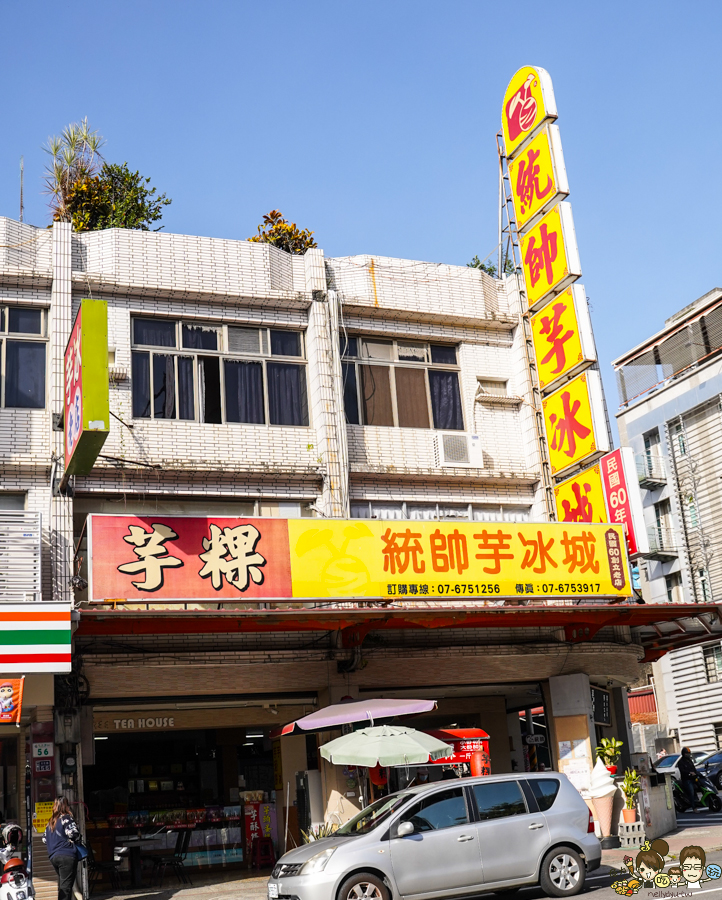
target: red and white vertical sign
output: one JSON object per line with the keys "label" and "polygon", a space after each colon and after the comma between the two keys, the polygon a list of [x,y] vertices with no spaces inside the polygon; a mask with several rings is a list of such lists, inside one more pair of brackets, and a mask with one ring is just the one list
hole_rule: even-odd
{"label": "red and white vertical sign", "polygon": [[642,503],[633,450],[627,447],[612,451],[601,458],[600,465],[604,491],[610,523],[624,525],[630,555],[642,554],[649,551],[648,537],[644,521]]}

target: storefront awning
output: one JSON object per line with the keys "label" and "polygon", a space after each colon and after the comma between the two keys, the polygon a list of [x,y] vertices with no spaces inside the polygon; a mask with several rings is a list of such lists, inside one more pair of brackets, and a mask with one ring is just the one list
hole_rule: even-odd
{"label": "storefront awning", "polygon": [[344,647],[359,647],[368,632],[398,629],[479,628],[564,628],[564,640],[574,643],[590,640],[604,627],[628,626],[645,651],[645,662],[656,659],[675,648],[722,638],[719,607],[715,604],[615,604],[500,606],[494,607],[458,606],[451,602],[433,606],[407,605],[403,607],[345,605],[319,608],[253,609],[183,609],[164,604],[164,609],[109,609],[108,605],[82,609],[77,638],[116,636],[341,631]]}

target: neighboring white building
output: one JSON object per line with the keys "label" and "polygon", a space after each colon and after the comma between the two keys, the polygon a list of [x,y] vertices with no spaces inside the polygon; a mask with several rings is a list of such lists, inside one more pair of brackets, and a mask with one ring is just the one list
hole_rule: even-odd
{"label": "neighboring white building", "polygon": [[[722,290],[715,288],[667,320],[663,329],[615,361],[621,406],[617,414],[621,443],[635,450],[651,552],[639,564],[642,595],[646,602],[721,602],[722,596],[722,411]],[[722,651],[718,641],[673,651],[654,665],[657,696],[665,695],[667,725],[682,743],[701,750],[722,747]]]}

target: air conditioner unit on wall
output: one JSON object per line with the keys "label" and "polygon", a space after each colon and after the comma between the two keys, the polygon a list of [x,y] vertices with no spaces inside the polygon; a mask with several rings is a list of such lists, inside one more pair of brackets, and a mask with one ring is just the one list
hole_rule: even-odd
{"label": "air conditioner unit on wall", "polygon": [[455,433],[441,433],[436,436],[436,460],[437,466],[452,467],[464,467],[483,468],[483,453],[479,435],[454,432]]}

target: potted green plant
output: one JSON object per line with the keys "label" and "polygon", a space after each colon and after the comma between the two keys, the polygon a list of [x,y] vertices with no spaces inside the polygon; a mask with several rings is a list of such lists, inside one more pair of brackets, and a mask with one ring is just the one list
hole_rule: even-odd
{"label": "potted green plant", "polygon": [[613,738],[602,738],[599,745],[596,748],[596,757],[602,759],[604,763],[611,775],[615,775],[617,771],[616,763],[620,756],[623,743],[612,737]]}
{"label": "potted green plant", "polygon": [[625,806],[623,810],[623,818],[625,823],[632,823],[636,822],[637,816],[637,803],[636,798],[641,789],[641,781],[636,769],[628,769],[625,772],[620,788],[625,797]]}

